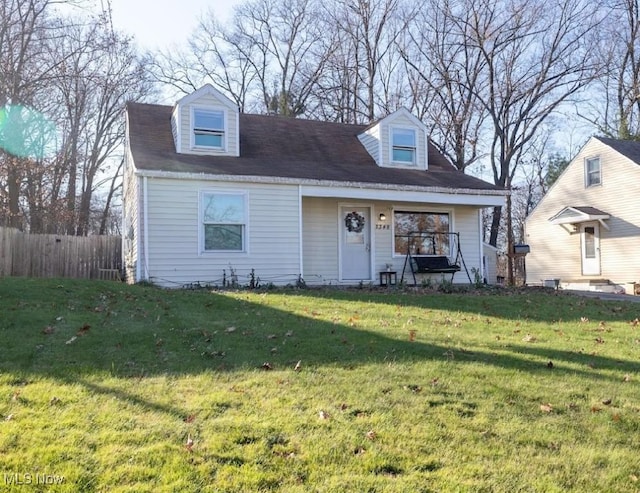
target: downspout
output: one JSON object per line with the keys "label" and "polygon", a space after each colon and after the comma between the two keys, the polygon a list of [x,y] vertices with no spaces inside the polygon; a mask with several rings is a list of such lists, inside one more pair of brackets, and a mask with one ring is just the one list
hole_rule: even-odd
{"label": "downspout", "polygon": [[144,280],[149,280],[149,266],[148,255],[149,251],[148,242],[148,179],[145,175],[143,178],[143,226],[144,268],[145,269],[144,276]]}
{"label": "downspout", "polygon": [[302,200],[302,186],[298,184],[298,195],[299,217],[298,216],[299,224],[299,271],[300,275],[304,280],[303,261],[303,223]]}
{"label": "downspout", "polygon": [[478,234],[479,242],[479,254],[480,264],[479,268],[480,276],[484,279],[484,263],[483,240],[483,236],[482,213],[482,209],[478,209],[478,226],[479,236]]}

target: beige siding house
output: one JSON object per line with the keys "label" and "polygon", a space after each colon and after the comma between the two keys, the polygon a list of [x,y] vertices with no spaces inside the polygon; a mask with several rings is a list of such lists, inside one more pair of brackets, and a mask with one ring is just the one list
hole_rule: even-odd
{"label": "beige siding house", "polygon": [[[481,209],[504,204],[506,191],[458,171],[430,143],[424,125],[404,108],[371,125],[353,125],[261,115],[240,114],[234,103],[208,84],[171,106],[133,103],[127,104],[127,141],[124,190],[124,252],[128,282],[148,281],[168,288],[196,285],[263,284],[351,285],[365,283],[415,282],[408,258],[444,257],[459,268],[451,273],[454,282],[469,283],[469,271],[482,268]],[[441,279],[444,274],[436,269],[417,275]]]}
{"label": "beige siding house", "polygon": [[545,284],[552,287],[557,279],[561,287],[577,289],[632,292],[634,286],[640,279],[640,211],[638,207],[640,192],[640,143],[597,137],[593,137],[588,141],[525,221],[526,238],[531,250],[526,258],[527,284]]}

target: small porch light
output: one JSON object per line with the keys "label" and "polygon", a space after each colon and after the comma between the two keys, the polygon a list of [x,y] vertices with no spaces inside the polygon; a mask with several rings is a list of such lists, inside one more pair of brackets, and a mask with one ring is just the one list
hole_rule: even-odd
{"label": "small porch light", "polygon": [[382,221],[386,221],[386,215],[384,213],[380,213],[379,216],[379,220]]}

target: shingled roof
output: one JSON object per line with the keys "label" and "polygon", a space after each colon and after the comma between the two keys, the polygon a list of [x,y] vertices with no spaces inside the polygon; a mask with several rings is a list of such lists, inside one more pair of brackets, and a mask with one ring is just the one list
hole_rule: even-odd
{"label": "shingled roof", "polygon": [[636,141],[615,139],[611,138],[601,137],[595,137],[600,141],[609,146],[621,154],[638,164],[640,164],[640,142]]}
{"label": "shingled roof", "polygon": [[232,175],[283,178],[304,181],[308,180],[372,184],[384,184],[419,187],[476,190],[496,193],[503,189],[494,185],[460,172],[429,142],[427,171],[379,167],[368,153],[357,137],[367,126],[298,119],[276,116],[240,114],[240,157],[178,154],[175,149],[170,123],[172,107],[152,104],[128,103],[129,143],[135,166],[138,170],[217,175]]}

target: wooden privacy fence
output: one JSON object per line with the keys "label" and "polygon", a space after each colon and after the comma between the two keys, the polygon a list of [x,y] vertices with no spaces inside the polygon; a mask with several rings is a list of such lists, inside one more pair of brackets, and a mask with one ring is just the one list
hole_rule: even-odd
{"label": "wooden privacy fence", "polygon": [[55,277],[98,279],[119,279],[122,265],[121,252],[121,238],[117,236],[89,236],[83,237],[47,234],[31,234],[21,232],[15,229],[0,227],[0,276]]}

